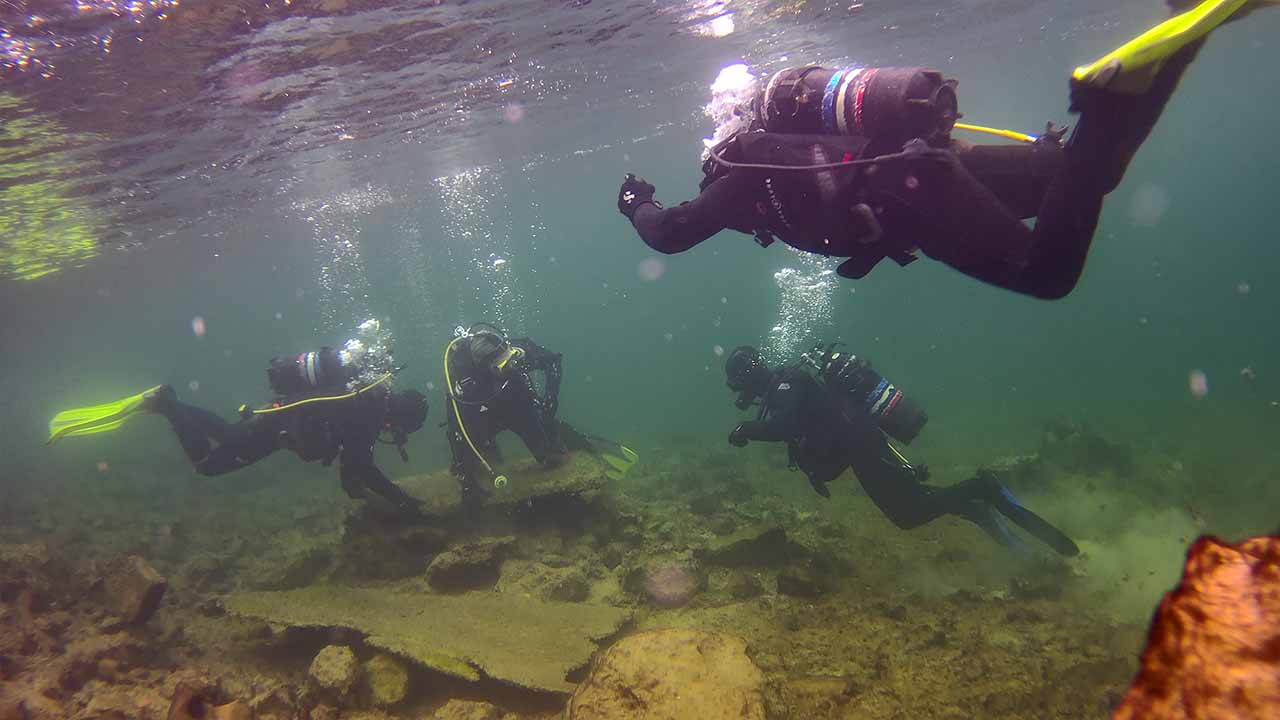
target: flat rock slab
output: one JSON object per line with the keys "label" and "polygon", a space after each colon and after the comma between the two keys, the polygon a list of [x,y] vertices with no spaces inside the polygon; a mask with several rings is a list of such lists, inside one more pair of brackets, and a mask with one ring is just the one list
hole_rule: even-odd
{"label": "flat rock slab", "polygon": [[486,592],[475,592],[449,596],[424,593],[420,588],[399,587],[355,588],[319,585],[292,591],[236,593],[223,598],[223,606],[231,613],[295,627],[347,628],[363,632],[369,645],[392,652],[443,673],[474,681],[483,675],[521,687],[547,692],[570,693],[576,686],[565,679],[569,673],[584,666],[597,649],[596,641],[613,635],[631,616],[630,610],[602,606],[541,601],[530,598]]}
{"label": "flat rock slab", "polygon": [[[489,487],[490,494],[483,503],[487,506],[500,507],[513,505],[537,498],[580,494],[602,489],[608,481],[605,475],[607,468],[603,462],[586,452],[576,452],[562,465],[547,470],[531,458],[508,463],[499,469],[509,478],[506,487],[499,489]],[[437,472],[411,476],[396,481],[409,494],[425,502],[424,510],[436,514],[448,514],[461,506],[461,493],[458,481],[447,469]]]}

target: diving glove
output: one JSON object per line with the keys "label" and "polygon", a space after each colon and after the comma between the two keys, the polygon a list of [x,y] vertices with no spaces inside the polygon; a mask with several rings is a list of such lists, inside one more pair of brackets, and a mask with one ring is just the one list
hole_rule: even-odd
{"label": "diving glove", "polygon": [[647,203],[662,207],[652,199],[657,188],[651,184],[629,172],[625,177],[618,194],[618,210],[631,221],[637,209],[642,205]]}
{"label": "diving glove", "polygon": [[749,440],[747,437],[742,425],[738,425],[729,435],[728,442],[732,445],[739,448],[744,447],[748,444]]}

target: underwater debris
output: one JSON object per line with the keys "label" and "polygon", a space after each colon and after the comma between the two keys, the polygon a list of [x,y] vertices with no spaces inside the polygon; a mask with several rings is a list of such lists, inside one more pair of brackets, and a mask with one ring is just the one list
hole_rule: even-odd
{"label": "underwater debris", "polygon": [[1280,717],[1280,600],[1280,537],[1256,537],[1234,546],[1213,537],[1204,536],[1189,549],[1181,583],[1163,599],[1152,623],[1140,670],[1113,719],[1180,720],[1187,718],[1219,719]]}
{"label": "underwater debris", "polygon": [[587,677],[574,693],[565,711],[565,720],[638,720],[642,718],[696,718],[700,720],[761,720],[765,718],[764,675],[746,654],[746,643],[739,638],[694,629],[663,629],[634,634],[618,642],[596,661]]}
{"label": "underwater debris", "polygon": [[155,614],[167,588],[167,581],[143,557],[132,555],[114,560],[108,567],[103,580],[103,585],[108,605],[124,624],[144,624]]}
{"label": "underwater debris", "polygon": [[225,597],[222,604],[230,613],[294,627],[348,628],[365,634],[365,644],[400,656],[447,675],[474,681],[483,675],[528,689],[560,693],[572,692],[574,685],[566,679],[570,672],[584,666],[597,647],[594,641],[611,636],[631,617],[631,611],[612,607],[550,602],[496,593],[472,592],[459,595],[432,595],[412,586],[365,588],[315,586],[292,591],[236,593]]}

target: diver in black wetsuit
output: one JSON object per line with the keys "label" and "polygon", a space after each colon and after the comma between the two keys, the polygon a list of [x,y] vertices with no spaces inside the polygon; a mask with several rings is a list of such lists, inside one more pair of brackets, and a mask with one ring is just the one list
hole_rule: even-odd
{"label": "diver in black wetsuit", "polygon": [[[462,485],[465,503],[473,504],[483,500],[492,481],[505,481],[493,471],[492,464],[502,462],[495,437],[504,430],[515,431],[537,461],[548,467],[559,465],[566,450],[556,418],[562,374],[561,355],[547,350],[528,338],[509,339],[495,327],[479,324],[452,340],[446,352],[447,398],[451,405],[447,421],[447,432],[453,457],[452,469]],[[538,391],[532,373],[542,373],[542,389]]]}
{"label": "diver in black wetsuit", "polygon": [[421,503],[389,480],[374,463],[373,448],[380,441],[396,444],[403,459],[408,459],[403,448],[409,434],[421,428],[429,411],[425,396],[414,390],[391,392],[387,387],[391,372],[365,383],[356,382],[354,369],[342,363],[339,352],[325,347],[318,352],[303,353],[293,360],[274,359],[267,375],[276,398],[268,406],[254,410],[242,406],[240,422],[229,423],[211,411],[178,401],[172,386],[161,386],[146,402],[145,410],[166,416],[196,472],[208,476],[222,475],[250,465],[283,448],[293,450],[304,462],[318,461],[327,466],[337,459],[342,487],[351,499],[363,498],[365,489],[373,491],[407,514],[418,515]]}
{"label": "diver in black wetsuit", "polygon": [[741,345],[728,356],[725,368],[728,386],[739,394],[736,405],[745,410],[758,400],[761,406],[756,419],[739,424],[729,435],[729,443],[742,448],[750,441],[787,442],[790,465],[801,470],[819,495],[831,497],[826,484],[851,468],[867,494],[892,523],[905,530],[917,527],[950,513],[972,521],[1000,543],[1016,546],[1018,542],[992,510],[1009,518],[1063,555],[1072,556],[1079,552],[1073,541],[1021,505],[988,471],[948,488],[927,486],[927,468],[912,466],[890,443],[887,436],[909,444],[928,420],[924,411],[858,357],[819,347],[804,355],[800,363],[779,369],[769,369],[755,348]]}
{"label": "diver in black wetsuit", "polygon": [[[954,82],[923,68],[832,69],[817,67],[789,68],[774,74],[738,113],[741,129],[709,150],[699,197],[669,209],[654,201],[654,186],[629,174],[618,194],[618,207],[650,247],[664,253],[681,253],[727,228],[751,234],[765,247],[776,237],[799,250],[848,259],[837,268],[842,277],[861,278],[886,256],[903,265],[915,260],[917,250],[984,282],[1045,299],[1063,298],[1075,287],[1084,266],[1105,196],[1118,186],[1130,161],[1155,124],[1182,75],[1204,41],[1202,37],[1169,54],[1143,92],[1128,94],[1072,80],[1071,110],[1082,115],[1068,143],[1061,142],[1064,132],[1049,127],[1044,135],[1022,146],[973,145],[950,138],[958,113]],[[1022,221],[1035,216],[1034,229]]]}

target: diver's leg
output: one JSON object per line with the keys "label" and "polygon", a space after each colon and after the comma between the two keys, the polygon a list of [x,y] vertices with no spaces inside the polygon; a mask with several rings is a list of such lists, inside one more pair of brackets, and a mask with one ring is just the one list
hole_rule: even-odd
{"label": "diver's leg", "polygon": [[166,417],[190,462],[197,464],[208,458],[212,449],[211,440],[219,440],[226,436],[228,423],[215,413],[199,407],[179,402],[174,397],[166,397],[164,402],[158,403],[154,411]]}
{"label": "diver's leg", "polygon": [[[1082,113],[1080,122],[1062,154],[1061,167],[1044,191],[1033,230],[1022,223],[1027,196],[1004,192],[1014,204],[1005,204],[996,191],[1008,187],[1009,179],[989,188],[967,168],[989,175],[999,172],[993,155],[989,150],[964,158],[969,153],[922,149],[907,161],[882,164],[871,185],[888,196],[904,199],[932,222],[935,237],[920,237],[923,252],[979,280],[1044,299],[1059,299],[1071,291],[1079,279],[1093,239],[1105,195],[1117,186],[1134,154],[1154,126],[1181,77],[1202,43],[1197,41],[1169,57],[1146,94],[1128,95],[1088,89],[1076,90],[1072,105]],[[1031,169],[1029,188],[1042,181],[1039,170]],[[1016,151],[1009,151],[1005,161],[1016,160]]]}
{"label": "diver's leg", "polygon": [[1034,236],[1020,282],[1034,294],[1051,298],[1065,296],[1078,281],[1091,245],[1105,196],[1119,185],[1132,159],[1157,122],[1183,74],[1203,44],[1203,40],[1189,45],[1171,56],[1157,74],[1150,90],[1140,95],[1129,95],[1093,89],[1077,89],[1073,94],[1073,108],[1081,110],[1080,118],[1066,148],[1063,169],[1050,186],[1037,218]]}
{"label": "diver's leg", "polygon": [[214,447],[203,459],[192,461],[197,472],[202,475],[213,476],[229,473],[252,464],[266,457],[279,448],[277,438],[274,431],[264,426],[255,432],[240,434],[234,439]]}
{"label": "diver's leg", "polygon": [[485,486],[489,473],[477,453],[483,454],[486,460],[492,461],[496,448],[494,433],[486,413],[474,411],[471,406],[460,406],[461,423],[452,408],[448,410],[447,434],[453,459],[451,470],[461,485],[463,505],[471,506],[480,503],[488,493]]}
{"label": "diver's leg", "polygon": [[532,395],[526,392],[511,397],[502,407],[507,427],[518,435],[536,460],[547,467],[558,465],[563,459],[564,449],[560,442],[558,435],[549,428]]}
{"label": "diver's leg", "polygon": [[907,462],[889,443],[876,428],[860,433],[856,442],[850,449],[850,464],[857,478],[867,494],[888,519],[901,529],[910,530],[956,510],[951,498],[920,482],[918,470]]}

